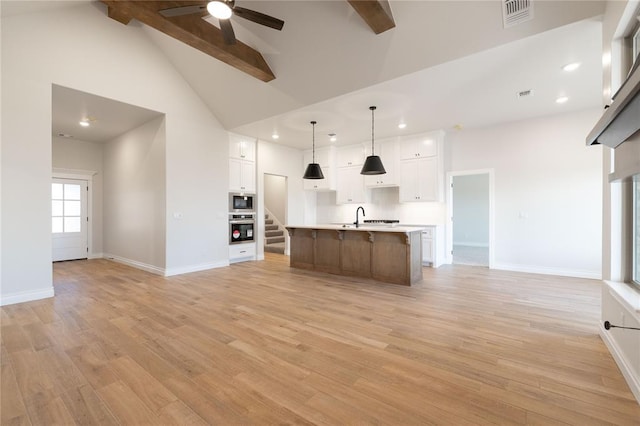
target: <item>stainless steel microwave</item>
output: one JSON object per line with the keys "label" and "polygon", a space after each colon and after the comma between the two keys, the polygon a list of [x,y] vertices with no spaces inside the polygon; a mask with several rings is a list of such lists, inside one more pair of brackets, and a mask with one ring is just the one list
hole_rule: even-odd
{"label": "stainless steel microwave", "polygon": [[229,193],[229,212],[239,213],[244,212],[255,212],[256,203],[255,202],[255,194]]}

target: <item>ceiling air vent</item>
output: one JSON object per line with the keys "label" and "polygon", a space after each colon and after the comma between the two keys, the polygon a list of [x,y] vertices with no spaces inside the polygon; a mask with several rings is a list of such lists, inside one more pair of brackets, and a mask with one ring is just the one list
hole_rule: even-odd
{"label": "ceiling air vent", "polygon": [[503,0],[503,21],[504,29],[532,19],[533,17],[533,0]]}
{"label": "ceiling air vent", "polygon": [[530,90],[526,90],[518,92],[517,93],[517,98],[519,99],[533,96],[533,90],[529,89]]}

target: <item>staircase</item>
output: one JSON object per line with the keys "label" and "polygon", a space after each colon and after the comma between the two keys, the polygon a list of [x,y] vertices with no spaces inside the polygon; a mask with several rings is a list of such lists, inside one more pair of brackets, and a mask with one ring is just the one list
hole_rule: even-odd
{"label": "staircase", "polygon": [[272,219],[271,219],[269,214],[265,214],[265,240],[264,251],[269,252],[283,254],[285,253],[285,240],[284,229],[277,223]]}

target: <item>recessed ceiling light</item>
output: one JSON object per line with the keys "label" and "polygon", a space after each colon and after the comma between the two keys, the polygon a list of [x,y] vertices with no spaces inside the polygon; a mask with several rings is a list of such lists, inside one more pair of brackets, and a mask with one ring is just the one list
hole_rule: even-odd
{"label": "recessed ceiling light", "polygon": [[402,122],[403,123],[399,123],[398,126],[399,129],[403,129],[406,128],[407,124],[406,126],[406,123]]}
{"label": "recessed ceiling light", "polygon": [[561,104],[566,103],[569,99],[569,98],[565,96],[561,96],[556,99],[556,103]]}
{"label": "recessed ceiling light", "polygon": [[276,140],[279,139],[279,135],[277,133],[273,133],[275,134],[272,134],[272,139]]}
{"label": "recessed ceiling light", "polygon": [[79,124],[80,126],[85,127],[89,127],[90,125],[90,123],[88,119],[84,119],[79,122]]}
{"label": "recessed ceiling light", "polygon": [[574,71],[580,67],[581,63],[577,62],[573,62],[575,63],[570,63],[563,66],[562,69],[567,72],[571,72]]}
{"label": "recessed ceiling light", "polygon": [[337,137],[335,133],[331,133],[327,135],[329,136],[331,142],[335,142],[337,141]]}

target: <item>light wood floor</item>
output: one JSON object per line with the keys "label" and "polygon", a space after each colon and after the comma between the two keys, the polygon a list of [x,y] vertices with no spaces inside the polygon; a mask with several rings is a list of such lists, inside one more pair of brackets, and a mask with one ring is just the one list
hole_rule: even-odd
{"label": "light wood floor", "polygon": [[460,266],[424,269],[424,281],[410,288],[289,269],[286,257],[267,253],[268,261],[244,263],[204,272],[164,278],[104,260],[66,262],[53,265],[56,298],[2,307],[1,386],[1,424],[219,424],[374,424],[397,425],[428,424],[464,425],[469,424],[603,424],[640,425],[640,409],[598,334],[600,285],[597,281],[522,274]]}

